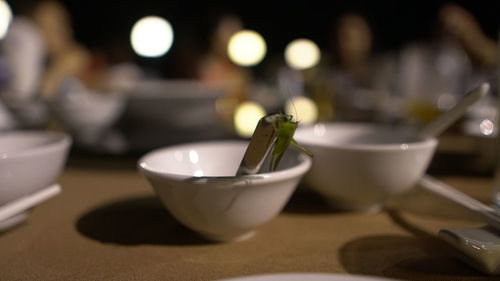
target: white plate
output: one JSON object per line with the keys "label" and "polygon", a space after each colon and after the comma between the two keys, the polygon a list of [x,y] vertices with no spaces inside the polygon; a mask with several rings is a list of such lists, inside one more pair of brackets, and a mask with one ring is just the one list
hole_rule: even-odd
{"label": "white plate", "polygon": [[22,197],[6,204],[0,206],[0,232],[12,227],[22,222],[27,217],[24,212],[36,205],[50,198],[55,196],[61,192],[61,188],[59,184],[53,184],[34,193]]}
{"label": "white plate", "polygon": [[237,278],[220,280],[221,281],[396,281],[396,279],[390,279],[379,277],[364,276],[358,275],[339,274],[317,273],[285,273],[283,274],[274,274],[258,275],[242,277]]}

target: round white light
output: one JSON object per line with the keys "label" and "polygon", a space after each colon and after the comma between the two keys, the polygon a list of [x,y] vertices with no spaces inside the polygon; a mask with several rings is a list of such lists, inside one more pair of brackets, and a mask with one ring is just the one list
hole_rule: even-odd
{"label": "round white light", "polygon": [[266,113],[262,106],[256,103],[247,101],[240,104],[236,109],[234,117],[234,123],[236,131],[238,135],[244,137],[248,137],[252,136],[255,129],[259,121]]}
{"label": "round white light", "polygon": [[6,1],[2,0],[0,0],[0,39],[2,39],[6,36],[8,29],[10,23],[12,19],[12,12],[10,7]]}
{"label": "round white light", "polygon": [[310,124],[314,123],[317,119],[318,115],[318,110],[316,105],[311,99],[302,96],[298,96],[293,98],[287,102],[285,109],[286,113],[293,116],[295,120],[297,120],[304,124]]}
{"label": "round white light", "polygon": [[160,17],[154,16],[148,16],[141,19],[135,23],[132,29],[130,38],[133,50],[140,56],[149,57],[160,57],[168,52],[172,45],[174,37],[172,26],[168,21]]}
{"label": "round white light", "polygon": [[321,55],[320,49],[318,47],[313,41],[306,39],[296,39],[288,44],[285,50],[285,60],[290,68],[299,70],[306,69],[316,66],[319,63]]}
{"label": "round white light", "polygon": [[257,64],[261,62],[264,57],[266,53],[266,44],[262,36],[255,31],[247,30],[242,30],[232,35],[229,41],[228,46],[228,55],[232,62],[239,65],[244,66],[252,66]]}
{"label": "round white light", "polygon": [[491,135],[494,131],[495,130],[495,126],[493,122],[492,121],[488,119],[485,119],[480,122],[480,130],[482,134],[487,136]]}

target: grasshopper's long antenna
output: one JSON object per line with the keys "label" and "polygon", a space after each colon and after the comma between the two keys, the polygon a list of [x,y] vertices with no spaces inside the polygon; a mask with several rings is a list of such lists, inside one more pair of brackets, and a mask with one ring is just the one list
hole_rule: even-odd
{"label": "grasshopper's long antenna", "polygon": [[287,86],[288,92],[287,92],[289,99],[289,100],[293,108],[295,114],[292,116],[295,116],[295,120],[298,121],[299,121],[298,118],[298,112],[296,108],[292,97],[290,88],[288,87]]}

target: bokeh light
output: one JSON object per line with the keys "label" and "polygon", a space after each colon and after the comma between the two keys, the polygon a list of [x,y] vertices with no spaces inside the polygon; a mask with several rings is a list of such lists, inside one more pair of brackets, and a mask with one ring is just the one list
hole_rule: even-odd
{"label": "bokeh light", "polygon": [[293,69],[301,70],[310,68],[316,66],[319,62],[321,57],[321,53],[319,48],[313,41],[306,39],[296,39],[288,44],[285,50],[285,60],[288,66]]}
{"label": "bokeh light", "polygon": [[238,65],[243,66],[253,66],[261,62],[265,55],[267,50],[266,44],[264,38],[258,33],[254,31],[250,30],[243,30],[237,32],[231,36],[228,45],[228,55],[232,62]]}
{"label": "bokeh light", "polygon": [[172,45],[174,37],[172,26],[168,21],[160,17],[154,16],[148,16],[141,19],[135,23],[132,29],[130,38],[133,50],[139,55],[145,57],[158,57],[162,56],[168,52]]}
{"label": "bokeh light", "polygon": [[481,121],[480,126],[480,130],[483,135],[488,136],[493,134],[495,127],[494,123],[492,121],[488,119],[485,119]]}
{"label": "bokeh light", "polygon": [[294,120],[298,120],[303,124],[311,124],[317,121],[318,115],[318,110],[316,104],[310,99],[306,97],[302,96],[298,96],[293,98],[288,101],[285,107],[285,112],[290,115],[294,116]]}
{"label": "bokeh light", "polygon": [[12,19],[12,12],[10,7],[6,1],[2,0],[0,0],[0,39],[2,39],[6,36],[8,29],[10,23]]}
{"label": "bokeh light", "polygon": [[240,104],[236,109],[234,117],[234,123],[237,134],[242,137],[251,137],[259,121],[266,113],[263,107],[258,104],[253,102],[248,101]]}

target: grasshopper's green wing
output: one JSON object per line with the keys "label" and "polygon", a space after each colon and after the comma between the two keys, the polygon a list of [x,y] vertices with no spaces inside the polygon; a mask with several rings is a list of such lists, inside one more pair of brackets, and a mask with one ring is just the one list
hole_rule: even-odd
{"label": "grasshopper's green wing", "polygon": [[279,121],[280,122],[274,127],[277,131],[277,136],[272,153],[271,157],[270,170],[273,171],[277,168],[286,150],[292,141],[293,140],[293,136],[298,125],[298,123],[290,121],[287,119]]}
{"label": "grasshopper's green wing", "polygon": [[313,154],[305,148],[298,144],[293,138],[295,131],[298,126],[298,122],[292,121],[292,116],[283,114],[277,114],[273,124],[276,134],[276,138],[271,156],[270,169],[272,171],[276,170],[282,158],[289,146],[291,144],[298,149],[307,155],[313,158]]}

